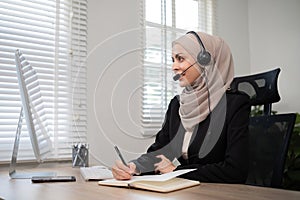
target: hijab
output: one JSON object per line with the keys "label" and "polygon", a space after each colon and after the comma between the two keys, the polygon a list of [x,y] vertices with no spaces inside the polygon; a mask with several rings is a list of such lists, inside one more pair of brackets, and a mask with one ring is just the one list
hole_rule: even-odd
{"label": "hijab", "polygon": [[197,33],[202,41],[206,50],[211,54],[211,62],[206,66],[201,66],[197,61],[197,56],[203,49],[194,34],[183,35],[172,43],[173,52],[184,54],[187,60],[191,63],[197,62],[196,63],[194,67],[198,67],[200,75],[191,85],[185,87],[180,95],[180,104],[179,113],[184,129],[189,132],[193,131],[195,126],[207,118],[211,111],[215,108],[230,85],[234,76],[234,67],[232,55],[230,49],[223,39],[219,37],[200,32]]}

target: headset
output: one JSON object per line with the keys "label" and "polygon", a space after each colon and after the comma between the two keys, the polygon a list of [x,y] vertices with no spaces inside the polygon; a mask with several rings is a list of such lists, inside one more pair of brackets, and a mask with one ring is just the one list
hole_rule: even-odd
{"label": "headset", "polygon": [[197,62],[201,65],[205,67],[201,68],[203,67],[200,67],[205,80],[205,82],[207,86],[208,98],[208,105],[209,113],[211,113],[210,98],[210,94],[208,86],[208,79],[206,75],[205,66],[209,65],[209,64],[211,60],[211,54],[206,50],[204,45],[199,35],[194,31],[190,31],[185,34],[190,34],[194,35],[197,39],[199,43],[203,49],[203,50],[198,53],[197,58]]}
{"label": "headset", "polygon": [[200,65],[205,66],[206,66],[210,63],[211,59],[211,54],[207,51],[206,50],[204,45],[200,37],[197,33],[193,31],[190,31],[185,34],[193,34],[197,39],[199,43],[203,49],[203,50],[198,53],[197,57],[197,61]]}

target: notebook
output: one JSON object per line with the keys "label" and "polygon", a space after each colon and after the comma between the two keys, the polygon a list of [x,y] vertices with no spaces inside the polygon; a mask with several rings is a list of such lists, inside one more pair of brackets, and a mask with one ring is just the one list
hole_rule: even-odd
{"label": "notebook", "polygon": [[179,170],[165,174],[157,175],[134,176],[133,175],[132,179],[123,181],[114,179],[99,181],[98,184],[104,186],[110,186],[123,187],[141,189],[152,191],[165,193],[174,191],[194,186],[199,185],[200,185],[200,182],[176,177],[192,171],[196,169],[186,169],[184,170]]}
{"label": "notebook", "polygon": [[112,173],[107,167],[103,166],[93,166],[91,167],[82,167],[80,168],[80,172],[83,178],[87,181],[96,181],[108,179],[112,179],[113,177]]}

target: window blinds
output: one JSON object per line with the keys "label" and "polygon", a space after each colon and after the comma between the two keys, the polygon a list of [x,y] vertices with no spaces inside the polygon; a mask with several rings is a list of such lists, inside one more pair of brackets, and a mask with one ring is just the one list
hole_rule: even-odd
{"label": "window blinds", "polygon": [[[37,73],[40,85],[41,94],[43,99],[49,133],[54,146],[54,154],[51,159],[71,159],[71,145],[77,142],[86,142],[86,127],[87,123],[86,98],[86,64],[87,46],[86,42],[87,36],[87,0],[22,0],[18,1],[2,0],[0,3],[0,21],[1,25],[0,30],[0,162],[6,162],[10,160],[21,106],[14,56],[15,49],[20,49]],[[30,160],[35,159],[28,134],[25,120],[23,120],[18,160]]]}
{"label": "window blinds", "polygon": [[143,70],[143,76],[142,111],[141,118],[144,135],[154,135],[161,127],[167,107],[170,101],[175,95],[179,93],[178,83],[174,82],[172,78],[174,74],[171,69],[172,65],[171,54],[171,42],[175,39],[184,34],[189,30],[202,31],[212,34],[214,33],[216,19],[215,18],[215,0],[143,0],[141,7],[141,18],[142,20],[141,25],[144,29],[143,34],[143,41],[144,51],[142,56]]}

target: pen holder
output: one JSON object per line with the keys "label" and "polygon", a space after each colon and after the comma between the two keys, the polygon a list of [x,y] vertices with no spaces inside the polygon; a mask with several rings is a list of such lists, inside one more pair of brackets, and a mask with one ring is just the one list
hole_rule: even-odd
{"label": "pen holder", "polygon": [[77,145],[73,145],[72,150],[72,166],[75,167],[88,167],[88,159],[89,155],[88,150],[88,145],[86,144],[75,144]]}

